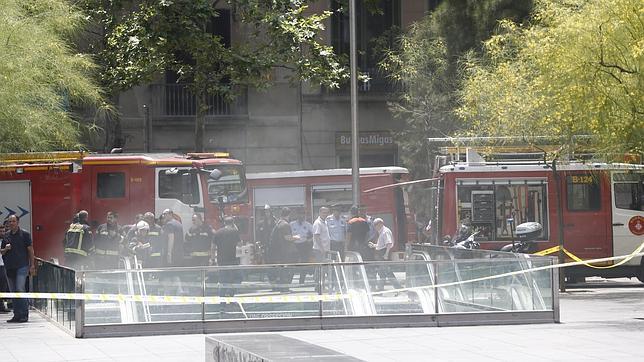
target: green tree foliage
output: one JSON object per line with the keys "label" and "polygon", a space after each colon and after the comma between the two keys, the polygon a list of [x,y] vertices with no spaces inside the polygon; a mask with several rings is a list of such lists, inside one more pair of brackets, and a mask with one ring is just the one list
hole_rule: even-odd
{"label": "green tree foliage", "polygon": [[[482,50],[483,41],[489,38],[497,26],[499,20],[507,18],[519,21],[528,17],[532,4],[532,0],[451,0],[441,2],[435,10],[420,21],[412,25],[399,40],[396,48],[387,52],[381,67],[393,80],[401,85],[403,90],[398,100],[389,104],[394,116],[405,122],[405,127],[396,134],[402,161],[411,171],[415,179],[431,176],[432,155],[436,150],[429,147],[426,137],[446,137],[461,128],[461,121],[453,111],[458,106],[459,74],[459,59],[469,51],[477,53]],[[428,193],[420,192],[415,199],[421,199]]]}
{"label": "green tree foliage", "polygon": [[82,14],[63,0],[0,0],[0,152],[45,151],[77,148],[81,127],[71,110],[76,106],[98,106],[102,101],[100,90],[91,79],[95,67],[91,60],[73,49],[70,41],[83,24]]}
{"label": "green tree foliage", "polygon": [[[270,74],[276,66],[290,69],[293,80],[308,80],[332,87],[337,87],[341,81],[348,77],[348,71],[338,60],[331,47],[320,41],[320,33],[324,28],[322,22],[330,16],[330,12],[312,13],[308,11],[309,0],[275,0],[271,1],[243,0],[216,1],[210,0],[142,0],[132,10],[118,1],[110,2],[94,0],[86,0],[87,7],[94,10],[93,15],[102,20],[105,40],[103,80],[114,89],[126,89],[152,80],[165,70],[172,70],[180,76],[180,80],[191,84],[191,88],[197,99],[196,135],[195,148],[201,151],[204,119],[207,108],[204,99],[208,93],[233,98],[242,86],[264,88],[270,85]],[[210,31],[210,27],[220,15],[219,6],[227,5],[233,12],[241,37],[228,46],[221,37]]]}
{"label": "green tree foliage", "polygon": [[644,90],[641,68],[644,63],[644,14],[641,1],[635,0],[540,0],[530,24],[523,26],[510,22],[503,22],[501,32],[486,42],[484,57],[472,57],[467,61],[465,82],[462,92],[462,106],[457,110],[472,134],[501,136],[505,135],[522,136],[528,139],[535,135],[546,135],[569,139],[574,135],[591,134],[599,150],[608,154],[644,151]]}

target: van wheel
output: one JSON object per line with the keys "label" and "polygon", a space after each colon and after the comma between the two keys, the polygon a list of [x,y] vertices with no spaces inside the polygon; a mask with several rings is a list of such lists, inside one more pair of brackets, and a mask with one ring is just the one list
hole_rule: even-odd
{"label": "van wheel", "polygon": [[639,269],[639,273],[637,274],[637,278],[638,278],[640,282],[644,283],[644,260],[643,258],[643,263],[640,267]]}

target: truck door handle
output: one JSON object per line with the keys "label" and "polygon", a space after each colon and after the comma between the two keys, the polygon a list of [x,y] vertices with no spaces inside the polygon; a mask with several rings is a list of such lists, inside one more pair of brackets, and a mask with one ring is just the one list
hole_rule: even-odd
{"label": "truck door handle", "polygon": [[624,224],[622,223],[614,223],[611,225],[616,226],[624,226]]}

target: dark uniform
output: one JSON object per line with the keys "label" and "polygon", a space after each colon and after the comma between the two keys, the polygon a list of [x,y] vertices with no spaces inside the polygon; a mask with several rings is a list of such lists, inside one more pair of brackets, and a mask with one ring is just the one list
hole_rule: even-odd
{"label": "dark uniform", "polygon": [[167,244],[167,240],[164,235],[160,226],[155,224],[150,226],[148,233],[148,240],[150,244],[150,252],[149,256],[147,260],[144,264],[146,268],[158,268],[166,266],[165,259]]}
{"label": "dark uniform", "polygon": [[95,244],[94,255],[95,268],[100,269],[114,269],[119,267],[119,250],[122,239],[120,234],[118,225],[101,224],[97,229],[94,241]]}
{"label": "dark uniform", "polygon": [[[236,257],[236,248],[241,242],[239,232],[234,225],[226,225],[226,226],[216,231],[214,235],[214,242],[217,247],[217,265],[221,266],[232,265],[239,265],[239,258]],[[231,269],[221,269],[218,273],[221,286],[219,290],[219,296],[234,296],[235,292],[235,288],[234,284],[241,282],[242,278],[239,270]]]}
{"label": "dark uniform", "polygon": [[184,234],[182,225],[176,219],[172,219],[163,224],[162,232],[165,234],[169,244],[170,234],[173,234],[174,240],[172,250],[170,250],[170,246],[168,245],[166,249],[166,259],[168,254],[172,255],[171,256],[171,260],[165,260],[170,263],[168,266],[176,267],[180,267],[184,266]]}
{"label": "dark uniform", "polygon": [[76,222],[70,225],[66,233],[64,240],[64,247],[65,265],[72,268],[77,269],[89,266],[89,255],[94,249],[92,234],[89,225]]}
{"label": "dark uniform", "polygon": [[276,219],[272,216],[265,216],[257,225],[256,234],[256,238],[259,242],[258,259],[258,263],[270,264],[274,262],[273,257],[269,250],[270,238],[272,231],[276,224]]}
{"label": "dark uniform", "polygon": [[194,266],[208,266],[211,258],[211,252],[213,237],[213,232],[210,226],[206,224],[203,224],[197,227],[192,226],[185,236],[185,248],[187,261],[187,265]]}

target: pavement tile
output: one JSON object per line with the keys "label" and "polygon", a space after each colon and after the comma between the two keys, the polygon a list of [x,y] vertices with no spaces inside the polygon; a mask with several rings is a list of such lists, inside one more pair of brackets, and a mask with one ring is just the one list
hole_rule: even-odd
{"label": "pavement tile", "polygon": [[179,352],[181,353],[173,352],[175,353],[155,354],[157,361],[169,362],[174,361],[202,361],[205,355],[204,352],[198,353],[200,352]]}
{"label": "pavement tile", "polygon": [[88,345],[58,345],[56,344],[51,346],[52,349],[62,356],[63,356],[66,361],[83,361],[101,359],[108,359],[110,358],[108,354],[100,350],[94,346]]}

